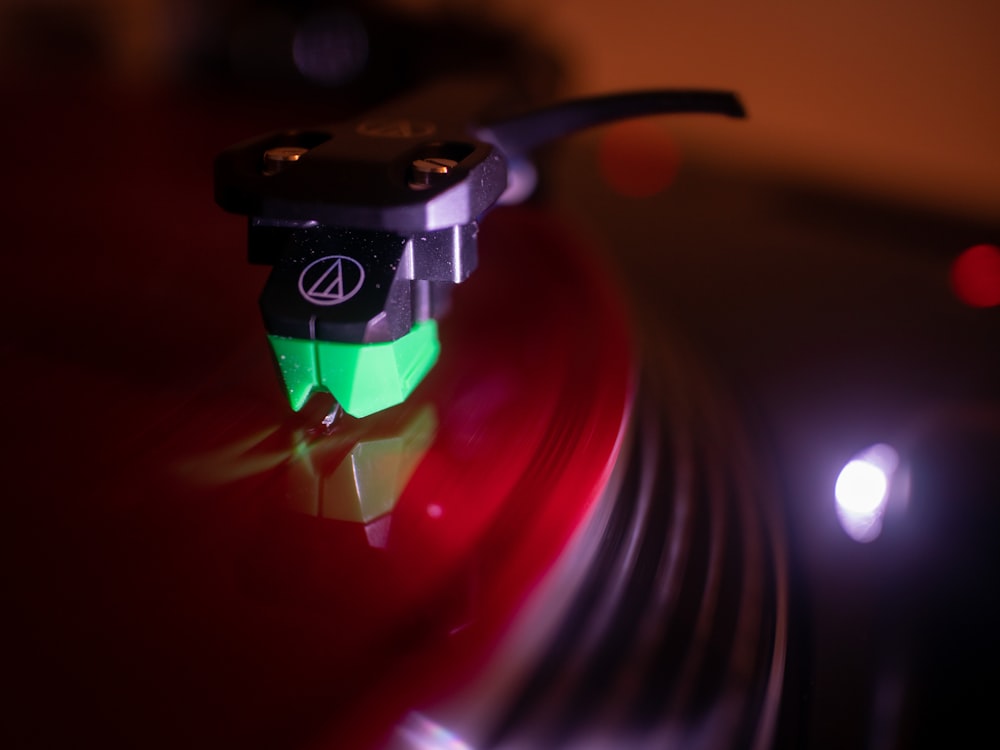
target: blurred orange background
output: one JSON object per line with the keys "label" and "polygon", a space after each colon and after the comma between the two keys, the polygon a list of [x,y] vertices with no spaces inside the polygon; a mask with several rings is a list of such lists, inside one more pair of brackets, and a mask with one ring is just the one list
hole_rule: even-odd
{"label": "blurred orange background", "polygon": [[735,129],[727,122],[671,120],[668,127],[701,156],[835,184],[854,190],[887,194],[908,203],[990,218],[1000,217],[1000,5],[990,0],[886,0],[877,3],[849,0],[838,3],[812,3],[793,0],[758,0],[754,2],[665,2],[661,0],[583,0],[537,3],[526,0],[503,0],[494,4],[556,42],[568,54],[576,93],[661,86],[704,86],[736,89],[743,96],[752,120]]}
{"label": "blurred orange background", "polygon": [[[990,0],[886,0],[876,3],[848,0],[836,4],[770,0],[752,2],[667,2],[660,0],[384,0],[372,4],[415,11],[448,9],[476,14],[484,23],[511,22],[553,44],[568,60],[571,94],[666,86],[733,88],[741,93],[751,114],[752,122],[738,127],[709,119],[663,121],[662,126],[677,135],[687,155],[881,195],[912,205],[988,219],[1000,217],[1000,5]],[[113,42],[110,53],[124,75],[137,79],[167,68],[173,50],[186,43],[198,23],[235,1],[155,0],[0,0],[0,33],[6,19],[27,7],[98,19]]]}

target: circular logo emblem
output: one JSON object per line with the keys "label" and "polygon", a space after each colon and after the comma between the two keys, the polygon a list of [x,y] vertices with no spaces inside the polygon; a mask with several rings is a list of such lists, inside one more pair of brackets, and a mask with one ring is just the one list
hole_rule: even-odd
{"label": "circular logo emblem", "polygon": [[298,285],[299,292],[305,300],[315,305],[330,306],[340,304],[354,297],[363,286],[365,275],[364,267],[358,261],[346,256],[332,255],[323,257],[312,262],[300,274]]}
{"label": "circular logo emblem", "polygon": [[429,136],[437,129],[434,123],[423,121],[416,121],[405,118],[389,118],[366,121],[359,124],[356,128],[356,132],[369,137],[390,138],[417,138]]}

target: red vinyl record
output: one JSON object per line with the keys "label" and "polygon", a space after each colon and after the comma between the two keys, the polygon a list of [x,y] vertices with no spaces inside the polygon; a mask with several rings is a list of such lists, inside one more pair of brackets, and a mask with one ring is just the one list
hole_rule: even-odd
{"label": "red vinyl record", "polygon": [[[256,307],[266,273],[245,263],[245,229],[214,206],[207,171],[214,153],[247,129],[245,112],[82,90],[55,103],[34,92],[14,92],[27,116],[6,121],[8,142],[45,141],[46,150],[10,154],[7,176],[22,188],[7,197],[8,277],[19,281],[2,300],[13,330],[5,340],[8,431],[9,571],[17,738],[30,747],[89,739],[110,747],[553,747],[581,742],[659,746],[666,737],[763,748],[771,737],[781,685],[786,611],[783,547],[732,408],[692,359],[659,332],[643,354],[615,275],[577,229],[542,208],[498,208],[479,226],[479,269],[458,288],[440,327],[441,360],[406,403],[370,417],[326,420],[331,401],[317,396],[299,414],[289,410]],[[72,140],[45,129],[71,116],[79,124]],[[86,117],[95,101],[105,102],[106,121]]]}
{"label": "red vinyl record", "polygon": [[[6,299],[22,323],[4,347],[19,366],[7,393],[27,389],[47,400],[12,404],[21,437],[9,453],[18,539],[10,550],[24,572],[17,626],[25,643],[22,698],[29,711],[48,702],[66,707],[58,725],[40,721],[41,737],[102,736],[112,745],[360,746],[380,741],[413,703],[450,691],[479,666],[517,609],[592,511],[621,447],[634,387],[633,352],[625,316],[608,275],[573,231],[542,211],[503,209],[488,217],[480,232],[480,269],[457,292],[441,329],[442,355],[434,371],[407,403],[366,420],[342,419],[328,429],[321,421],[330,403],[318,397],[299,415],[288,410],[254,304],[263,276],[242,261],[243,229],[213,206],[204,172],[216,143],[200,148],[165,138],[161,149],[127,147],[154,132],[199,127],[202,121],[117,100],[116,134],[81,117],[80,145],[55,139],[42,159],[9,164],[25,190],[13,199],[11,274],[28,282]],[[368,508],[344,509],[342,465],[367,461]],[[38,223],[48,211],[34,199],[51,188],[60,190],[59,223]],[[59,166],[69,164],[60,183],[50,182]],[[109,139],[118,147],[105,153],[94,148]],[[57,296],[33,294],[41,286]]]}

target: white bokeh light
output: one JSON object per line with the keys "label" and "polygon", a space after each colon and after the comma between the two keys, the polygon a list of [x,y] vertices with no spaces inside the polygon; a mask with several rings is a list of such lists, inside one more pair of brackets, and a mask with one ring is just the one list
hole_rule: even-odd
{"label": "white bokeh light", "polygon": [[844,511],[854,514],[871,514],[877,510],[886,497],[888,486],[888,479],[882,469],[864,460],[852,460],[841,471],[835,486],[835,496],[839,505]]}
{"label": "white bokeh light", "polygon": [[843,529],[853,539],[860,542],[871,542],[881,534],[882,521],[890,494],[892,479],[899,462],[898,454],[891,446],[880,443],[867,448],[849,461],[840,472],[834,488],[837,515]]}

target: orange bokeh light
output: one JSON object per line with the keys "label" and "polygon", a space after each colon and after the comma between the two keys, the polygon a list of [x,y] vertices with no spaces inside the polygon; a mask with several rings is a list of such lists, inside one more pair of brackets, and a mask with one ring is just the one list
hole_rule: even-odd
{"label": "orange bokeh light", "polygon": [[679,151],[672,137],[656,123],[648,120],[630,120],[608,126],[602,135],[598,148],[598,163],[600,174],[607,185],[622,196],[635,198],[650,197],[662,191],[674,181],[678,172],[680,161]]}

